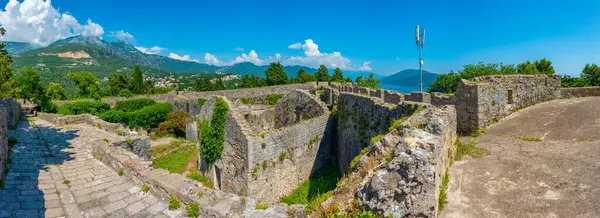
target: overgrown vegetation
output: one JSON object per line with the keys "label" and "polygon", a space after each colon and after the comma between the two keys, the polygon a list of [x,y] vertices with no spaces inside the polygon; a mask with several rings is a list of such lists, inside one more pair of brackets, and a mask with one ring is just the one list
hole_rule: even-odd
{"label": "overgrown vegetation", "polygon": [[208,99],[200,98],[197,100],[198,108],[202,108],[202,107],[205,103],[207,100]]}
{"label": "overgrown vegetation", "polygon": [[160,122],[167,121],[168,115],[172,110],[172,105],[169,103],[158,103],[130,112],[126,112],[119,110],[110,110],[100,114],[97,116],[108,122],[115,123],[126,123],[130,127],[139,127],[147,129],[153,128],[158,126]]}
{"label": "overgrown vegetation", "polygon": [[173,135],[177,137],[185,137],[186,135],[186,131],[187,119],[191,116],[186,112],[182,111],[178,110],[180,111],[170,112],[168,115],[168,119],[165,121],[160,123],[158,126],[157,134],[162,136],[167,135]]}
{"label": "overgrown vegetation", "polygon": [[438,211],[442,211],[447,203],[448,203],[447,196],[447,190],[449,182],[449,178],[448,169],[446,169],[445,173],[442,179],[442,183],[439,191],[438,202]]}
{"label": "overgrown vegetation", "polygon": [[480,129],[475,131],[471,134],[471,138],[472,137],[476,138],[486,133],[488,131],[485,129]]}
{"label": "overgrown vegetation", "polygon": [[199,215],[199,205],[195,202],[191,202],[186,208],[187,212],[189,217],[198,217]]}
{"label": "overgrown vegetation", "polygon": [[260,210],[264,210],[268,209],[269,205],[267,204],[261,204],[257,203],[256,205],[255,203],[255,209]]}
{"label": "overgrown vegetation", "polygon": [[474,158],[480,158],[485,156],[489,154],[489,150],[484,148],[478,148],[476,147],[477,143],[476,141],[471,141],[470,143],[466,144],[462,143],[459,138],[455,141],[457,149],[456,154],[454,159],[456,160],[460,160],[463,156],[468,155]]}
{"label": "overgrown vegetation", "polygon": [[288,204],[302,204],[306,206],[307,213],[311,211],[327,199],[333,192],[340,177],[339,173],[333,164],[330,164],[323,167],[312,174],[308,180],[302,183],[289,195],[282,198],[281,201]]}
{"label": "overgrown vegetation", "polygon": [[168,207],[169,210],[176,210],[180,208],[181,206],[179,199],[176,196],[172,195],[170,197],[170,201]]}
{"label": "overgrown vegetation", "polygon": [[201,183],[206,187],[210,188],[214,188],[214,184],[207,178],[201,175],[196,171],[193,171],[187,175],[188,178],[193,179]]}
{"label": "overgrown vegetation", "polygon": [[350,169],[355,169],[359,162],[361,157],[362,156],[367,153],[370,149],[370,146],[366,146],[361,150],[360,154],[354,157],[350,164]]}
{"label": "overgrown vegetation", "polygon": [[214,163],[221,155],[223,148],[224,137],[225,131],[224,127],[226,119],[227,112],[229,109],[228,105],[222,98],[218,97],[214,105],[212,117],[210,122],[205,121],[202,123],[201,134],[201,156],[209,163]]}
{"label": "overgrown vegetation", "polygon": [[528,137],[522,136],[518,136],[515,138],[525,141],[538,142],[542,141],[542,139],[535,137]]}
{"label": "overgrown vegetation", "polygon": [[150,186],[149,186],[146,184],[144,184],[141,189],[143,191],[141,192],[148,193],[149,189],[150,191]]}
{"label": "overgrown vegetation", "polygon": [[[380,215],[373,212],[374,211],[366,210],[362,209],[359,204],[358,200],[355,199],[352,204],[351,207],[344,211],[341,210],[338,205],[334,204],[332,204],[321,213],[323,213],[321,217],[334,218],[382,218],[384,217]],[[387,216],[390,217],[392,216]]]}
{"label": "overgrown vegetation", "polygon": [[106,112],[106,111],[110,110],[110,106],[107,102],[93,101],[75,101],[77,102],[66,103],[58,107],[58,114],[67,115],[73,115],[86,114],[86,113],[95,115]]}
{"label": "overgrown vegetation", "polygon": [[266,96],[267,104],[269,105],[275,105],[283,96],[283,94],[270,94]]}

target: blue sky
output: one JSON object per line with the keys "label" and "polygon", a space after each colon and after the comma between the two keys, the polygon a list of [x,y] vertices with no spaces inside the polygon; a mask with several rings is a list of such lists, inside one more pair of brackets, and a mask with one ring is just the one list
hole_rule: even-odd
{"label": "blue sky", "polygon": [[[425,69],[438,73],[461,69],[462,65],[481,61],[490,62],[518,63],[527,60],[547,58],[554,62],[555,69],[561,74],[579,75],[585,63],[600,63],[600,1],[595,0],[567,1],[518,1],[514,0],[494,1],[390,1],[312,1],[166,1],[150,0],[142,1],[120,0],[54,0],[50,3],[42,0],[26,0],[31,5],[43,5],[53,8],[62,19],[67,14],[74,18],[80,26],[68,22],[74,33],[100,35],[105,39],[125,38],[135,45],[146,48],[157,46],[163,48],[159,54],[167,56],[173,53],[175,58],[215,63],[223,65],[246,60],[264,64],[276,59],[288,64],[316,65],[321,63],[350,70],[368,69],[379,74],[389,74],[404,69],[418,67],[418,55],[414,40],[414,27],[417,23],[428,30],[424,52]],[[33,17],[43,11],[38,8],[24,7],[25,3],[21,0],[21,14],[9,13],[9,0],[3,0],[1,5],[6,5],[0,15],[0,24],[19,30],[23,28],[32,28],[32,24],[22,25],[17,17]],[[31,35],[7,35],[6,40],[26,41],[35,42],[36,37],[46,37],[45,43],[53,41],[53,37],[66,34],[53,32],[40,34],[35,32]],[[295,43],[301,43],[299,49],[288,48]]]}

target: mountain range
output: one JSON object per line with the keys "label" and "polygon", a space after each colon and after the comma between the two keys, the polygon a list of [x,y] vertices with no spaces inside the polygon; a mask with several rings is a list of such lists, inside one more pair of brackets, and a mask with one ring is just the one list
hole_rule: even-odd
{"label": "mountain range", "polygon": [[[380,79],[383,84],[387,84],[399,86],[405,86],[414,87],[418,85],[420,78],[420,73],[418,69],[406,69]],[[431,83],[437,78],[438,74],[432,73],[423,69],[423,86],[427,86]]]}
{"label": "mountain range", "polygon": [[[238,63],[227,66],[218,66],[195,62],[178,60],[160,55],[143,53],[128,42],[123,40],[107,41],[95,37],[78,35],[59,40],[45,47],[37,47],[27,43],[17,42],[5,42],[7,51],[14,57],[14,65],[18,68],[29,66],[37,68],[46,73],[54,75],[49,80],[64,79],[67,73],[82,70],[90,71],[100,78],[108,76],[114,72],[129,72],[134,64],[140,65],[145,72],[156,74],[181,73],[209,73],[220,72],[244,75],[248,74],[253,75],[265,76],[264,72],[268,68],[268,64],[260,66],[249,62]],[[416,75],[414,70],[405,70],[386,77],[375,74],[376,78],[381,79],[383,84],[404,85],[409,84],[413,85],[414,81],[418,81],[418,70]],[[311,74],[318,70],[310,67],[294,65],[295,66],[283,66],[289,77],[295,77],[300,68]],[[354,79],[359,75],[368,76],[371,72],[357,71],[344,71],[344,76]],[[428,84],[438,75],[424,71],[424,84]],[[328,70],[333,74],[333,69]]]}

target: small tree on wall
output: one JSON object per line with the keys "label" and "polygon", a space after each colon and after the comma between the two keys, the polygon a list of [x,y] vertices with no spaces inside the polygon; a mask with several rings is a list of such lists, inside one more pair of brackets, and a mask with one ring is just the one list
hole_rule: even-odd
{"label": "small tree on wall", "polygon": [[209,163],[213,163],[220,157],[224,147],[223,145],[224,141],[225,127],[226,116],[228,109],[228,105],[222,98],[218,97],[214,105],[213,109],[213,113],[210,122],[205,120],[202,124],[201,129],[201,150],[200,155]]}

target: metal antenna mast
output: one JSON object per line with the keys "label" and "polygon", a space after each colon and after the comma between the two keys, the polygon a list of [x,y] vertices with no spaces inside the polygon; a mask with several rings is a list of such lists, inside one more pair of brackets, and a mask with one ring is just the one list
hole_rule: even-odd
{"label": "metal antenna mast", "polygon": [[423,85],[422,68],[423,64],[422,53],[424,43],[425,35],[425,29],[420,29],[419,25],[417,25],[415,29],[415,33],[416,43],[419,53],[419,64],[420,70],[419,68],[420,74],[420,92],[423,92]]}

